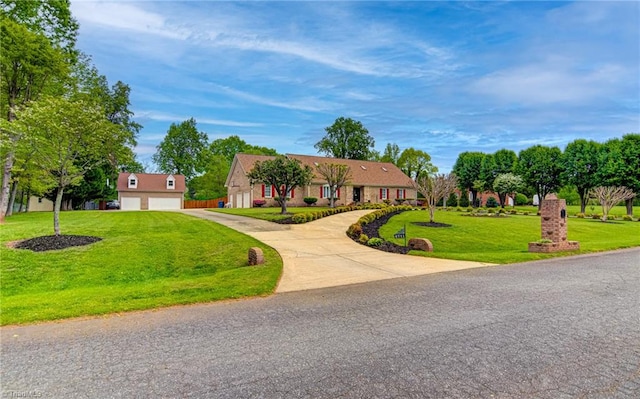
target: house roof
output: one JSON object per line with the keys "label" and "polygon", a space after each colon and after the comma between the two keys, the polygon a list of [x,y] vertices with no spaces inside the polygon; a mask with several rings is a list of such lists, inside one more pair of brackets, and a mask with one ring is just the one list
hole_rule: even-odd
{"label": "house roof", "polygon": [[[123,172],[118,174],[117,190],[124,192],[132,192],[136,191],[141,192],[180,192],[184,193],[186,190],[185,178],[183,175],[173,174],[153,174],[139,173]],[[128,179],[131,175],[135,175],[138,179],[137,188],[128,188]],[[175,180],[175,189],[166,189],[167,179],[169,176],[173,176]]]}
{"label": "house roof", "polygon": [[[348,166],[351,171],[351,177],[349,185],[362,186],[395,187],[414,187],[414,182],[395,165],[390,163],[324,157],[292,154],[286,154],[287,157],[298,160],[304,165],[309,165],[315,173],[311,183],[321,184],[325,181],[316,171],[317,164],[326,163],[343,164]],[[233,161],[239,163],[245,173],[247,173],[252,169],[256,162],[276,158],[272,156],[242,154],[238,153]]]}

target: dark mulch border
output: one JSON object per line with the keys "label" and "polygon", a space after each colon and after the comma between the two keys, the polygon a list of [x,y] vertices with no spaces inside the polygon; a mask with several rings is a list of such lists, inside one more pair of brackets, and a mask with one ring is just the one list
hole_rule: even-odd
{"label": "dark mulch border", "polygon": [[67,235],[51,235],[47,236],[42,236],[17,242],[12,245],[13,248],[30,250],[34,252],[39,252],[64,249],[72,247],[83,246],[91,244],[102,240],[102,238],[93,236]]}
{"label": "dark mulch border", "polygon": [[[362,226],[363,234],[367,235],[370,239],[376,237],[380,239],[379,230],[383,225],[387,223],[390,218],[400,213],[409,211],[407,210],[400,211],[395,211]],[[408,246],[403,246],[387,241],[386,241],[381,245],[376,247],[372,247],[386,252],[402,254],[406,254],[411,250]],[[425,227],[441,228],[452,227],[449,224],[434,222],[411,222],[413,224]],[[361,243],[356,239],[353,240],[359,244],[366,245]]]}

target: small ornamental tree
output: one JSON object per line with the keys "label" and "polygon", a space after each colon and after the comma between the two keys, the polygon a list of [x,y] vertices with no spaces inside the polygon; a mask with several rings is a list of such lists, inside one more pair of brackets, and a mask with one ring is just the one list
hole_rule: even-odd
{"label": "small ornamental tree", "polygon": [[[504,208],[506,200],[506,196],[509,194],[515,193],[523,187],[523,181],[521,177],[511,173],[499,174],[494,180],[493,185],[494,190],[498,195],[501,208]],[[515,206],[515,200],[514,203]]]}
{"label": "small ornamental tree", "polygon": [[448,196],[455,191],[458,184],[456,174],[440,174],[432,175],[424,174],[417,179],[417,191],[425,197],[425,202],[429,210],[430,216],[430,222],[434,223],[434,214],[438,201]]}
{"label": "small ornamental tree", "polygon": [[[302,187],[309,184],[313,175],[312,169],[307,165],[302,165],[299,160],[288,158],[284,156],[277,156],[275,159],[256,162],[255,166],[247,175],[252,185],[258,182],[269,184],[278,190],[278,198],[287,198],[296,187]],[[279,201],[281,208],[281,214],[287,214],[287,200]]]}
{"label": "small ornamental tree", "polygon": [[604,186],[593,188],[590,193],[592,197],[599,201],[602,207],[603,212],[602,221],[606,221],[610,210],[617,204],[632,198],[636,195],[628,188],[624,187]]}
{"label": "small ornamental tree", "polygon": [[335,207],[336,194],[340,188],[346,184],[351,178],[351,170],[347,165],[339,164],[320,163],[316,168],[318,173],[326,180],[330,190],[330,206],[331,208]]}
{"label": "small ornamental tree", "polygon": [[118,148],[123,148],[127,140],[127,132],[122,127],[110,122],[104,115],[104,110],[82,100],[69,100],[63,97],[45,97],[27,107],[16,111],[17,121],[14,122],[34,150],[33,161],[45,171],[45,179],[55,188],[54,219],[54,235],[61,235],[59,217],[63,194],[67,188],[78,185],[88,171],[105,160],[113,158]]}

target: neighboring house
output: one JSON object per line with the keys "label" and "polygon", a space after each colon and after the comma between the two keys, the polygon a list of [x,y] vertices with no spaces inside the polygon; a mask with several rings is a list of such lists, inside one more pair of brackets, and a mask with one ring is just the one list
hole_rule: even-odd
{"label": "neighboring house", "polygon": [[48,211],[53,211],[54,207],[54,203],[48,199],[43,197],[31,196],[28,201],[29,201],[27,208],[29,212]]}
{"label": "neighboring house", "polygon": [[186,190],[185,179],[183,175],[158,174],[132,173],[127,172],[123,173],[119,173],[117,186],[118,198],[122,210],[160,210],[183,209],[183,198]]}
{"label": "neighboring house", "polygon": [[[396,200],[415,200],[417,196],[416,189],[413,181],[396,166],[391,163],[342,159],[313,156],[287,154],[286,157],[299,160],[303,165],[309,165],[315,173],[310,186],[294,188],[287,203],[292,206],[304,206],[304,197],[318,197],[317,205],[324,206],[329,204],[330,190],[324,179],[317,173],[316,166],[322,163],[330,163],[347,165],[351,171],[351,180],[337,192],[337,205],[344,205],[354,203],[380,203],[387,199],[395,203]],[[278,194],[275,188],[263,183],[250,184],[247,174],[252,170],[256,162],[276,158],[271,156],[243,154],[239,153],[234,158],[225,185],[228,190],[228,196],[229,206],[235,208],[248,208],[253,206],[253,200],[265,200],[268,206],[278,205],[274,199]]]}

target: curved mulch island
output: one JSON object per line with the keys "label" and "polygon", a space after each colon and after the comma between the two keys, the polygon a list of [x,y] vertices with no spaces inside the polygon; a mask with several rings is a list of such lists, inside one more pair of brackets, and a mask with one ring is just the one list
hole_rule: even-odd
{"label": "curved mulch island", "polygon": [[11,245],[11,247],[19,249],[25,249],[37,252],[65,249],[65,248],[88,245],[102,240],[102,238],[93,236],[67,235],[51,235],[49,236],[42,236],[16,242]]}

